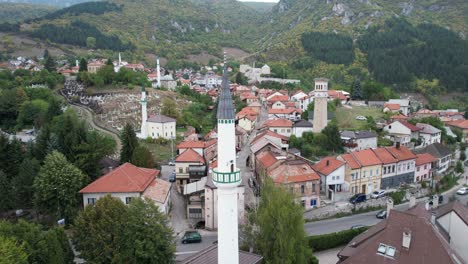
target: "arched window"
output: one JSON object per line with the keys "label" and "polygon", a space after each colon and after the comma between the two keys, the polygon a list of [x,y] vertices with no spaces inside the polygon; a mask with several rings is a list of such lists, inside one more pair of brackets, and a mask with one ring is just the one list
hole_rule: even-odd
{"label": "arched window", "polygon": [[231,164],[231,172],[234,172],[234,164]]}

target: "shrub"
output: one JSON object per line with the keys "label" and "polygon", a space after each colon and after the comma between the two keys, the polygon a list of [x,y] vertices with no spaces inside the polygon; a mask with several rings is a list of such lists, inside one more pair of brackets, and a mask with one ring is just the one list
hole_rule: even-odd
{"label": "shrub", "polygon": [[405,197],[406,191],[402,190],[399,191],[390,193],[389,195],[392,199],[394,203],[394,205],[397,205],[402,203]]}
{"label": "shrub", "polygon": [[310,236],[308,239],[309,247],[316,251],[320,251],[329,249],[344,245],[350,242],[353,238],[362,233],[368,229],[367,227],[362,227],[357,229],[351,229],[333,233],[321,235],[314,236]]}

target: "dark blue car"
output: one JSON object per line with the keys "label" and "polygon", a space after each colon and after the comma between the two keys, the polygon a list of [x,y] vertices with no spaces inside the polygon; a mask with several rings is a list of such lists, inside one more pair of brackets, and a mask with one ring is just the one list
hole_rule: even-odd
{"label": "dark blue car", "polygon": [[365,202],[366,200],[367,199],[365,194],[358,194],[354,195],[354,196],[350,198],[350,203],[354,204],[362,202]]}

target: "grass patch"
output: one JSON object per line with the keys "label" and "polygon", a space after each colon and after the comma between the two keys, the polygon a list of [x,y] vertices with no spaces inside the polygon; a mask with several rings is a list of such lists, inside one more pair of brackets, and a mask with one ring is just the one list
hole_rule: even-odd
{"label": "grass patch", "polygon": [[365,129],[366,125],[366,120],[356,120],[356,116],[372,116],[376,120],[384,118],[384,114],[380,109],[376,108],[359,106],[354,106],[350,109],[346,107],[338,107],[336,110],[336,118],[338,125],[341,130],[360,130]]}
{"label": "grass patch", "polygon": [[[145,140],[140,141],[140,145],[141,144],[148,148],[151,153],[152,153],[154,160],[157,165],[164,165],[168,163],[168,162],[171,158],[171,142],[169,141],[166,143],[149,142]],[[177,156],[177,152],[176,145],[181,142],[179,140],[175,140],[173,144],[174,148],[174,158],[178,157]]]}

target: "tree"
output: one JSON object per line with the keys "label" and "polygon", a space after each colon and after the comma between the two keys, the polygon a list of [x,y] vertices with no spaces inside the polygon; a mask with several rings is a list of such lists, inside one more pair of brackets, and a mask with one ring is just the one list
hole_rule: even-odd
{"label": "tree", "polygon": [[34,179],[38,172],[39,172],[40,166],[39,162],[35,159],[30,159],[28,158],[23,161],[20,166],[18,175],[12,179],[11,186],[12,191],[15,195],[14,194],[13,200],[14,208],[31,208],[32,204],[32,199],[34,191],[33,187]]}
{"label": "tree", "polygon": [[48,58],[50,55],[48,49],[45,49],[43,55],[44,59]]}
{"label": "tree", "polygon": [[133,199],[127,208],[121,201],[108,195],[99,199],[94,206],[88,206],[80,213],[75,222],[75,228],[77,231],[74,238],[78,249],[83,257],[89,262],[96,263],[173,263],[175,249],[173,232],[169,226],[166,216],[161,213],[156,205],[151,200],[142,200],[138,198]]}
{"label": "tree", "polygon": [[45,59],[44,68],[49,72],[55,72],[56,70],[56,63],[53,57],[49,55],[50,56],[45,57]]}
{"label": "tree", "polygon": [[86,72],[88,71],[87,60],[83,58],[82,57],[79,63],[79,72],[83,72],[86,71]]}
{"label": "tree", "polygon": [[106,65],[113,66],[114,66],[112,59],[109,58],[106,63]]}
{"label": "tree", "polygon": [[294,202],[294,197],[292,193],[278,186],[275,186],[271,180],[267,178],[261,191],[261,197],[259,206],[257,212],[253,211],[249,216],[249,220],[253,223],[254,227],[253,238],[254,243],[253,247],[264,257],[266,263],[283,263],[287,264],[298,263],[310,263],[312,256],[311,249],[307,247],[307,241],[304,226],[303,209],[301,205]]}
{"label": "tree", "polygon": [[459,173],[463,173],[464,171],[464,167],[462,162],[461,161],[457,161],[455,169],[455,172]]}
{"label": "tree", "polygon": [[150,151],[144,146],[138,145],[134,150],[131,161],[132,164],[139,167],[150,168],[154,168],[155,165],[153,157]]}
{"label": "tree", "polygon": [[127,123],[124,128],[121,135],[122,145],[122,147],[120,155],[120,160],[122,163],[126,162],[130,162],[133,156],[134,151],[137,146],[138,148],[138,140],[131,124]]}
{"label": "tree", "polygon": [[343,147],[339,130],[338,126],[333,122],[331,123],[330,123],[322,130],[321,134],[325,136],[326,136],[326,141],[323,147],[328,150],[331,151],[335,152],[339,152],[343,151]]}
{"label": "tree", "polygon": [[351,89],[351,98],[354,100],[360,100],[364,98],[361,84],[360,79],[356,79],[353,83]]}
{"label": "tree", "polygon": [[69,221],[74,218],[79,202],[80,196],[77,192],[88,183],[88,177],[82,173],[79,169],[67,161],[66,157],[61,153],[57,151],[54,151],[45,158],[44,164],[41,168],[37,176],[34,180],[34,199],[35,203],[39,208],[55,214],[59,218],[64,218]]}
{"label": "tree", "polygon": [[87,47],[92,49],[96,47],[96,38],[92,37],[87,37],[86,40],[86,45]]}
{"label": "tree", "polygon": [[12,208],[12,196],[10,184],[10,180],[4,172],[0,170],[0,200],[2,201],[0,204],[0,211],[4,211],[8,210]]}
{"label": "tree", "polygon": [[179,113],[178,111],[176,102],[172,99],[168,97],[167,97],[163,99],[163,106],[162,104],[161,114],[171,117],[176,119],[179,118]]}
{"label": "tree", "polygon": [[19,242],[14,239],[0,236],[0,254],[1,258],[0,260],[0,264],[27,264],[28,256],[25,251],[25,242]]}

